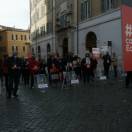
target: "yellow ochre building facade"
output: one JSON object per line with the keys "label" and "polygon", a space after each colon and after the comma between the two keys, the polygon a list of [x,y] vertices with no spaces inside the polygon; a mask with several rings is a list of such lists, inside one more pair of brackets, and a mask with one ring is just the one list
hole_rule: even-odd
{"label": "yellow ochre building facade", "polygon": [[30,31],[28,30],[18,29],[10,27],[7,27],[1,26],[0,31],[0,56],[5,55],[3,54],[8,54],[10,56],[15,52],[17,52],[19,57],[28,57],[28,55],[30,52],[30,43],[31,45],[30,38]]}

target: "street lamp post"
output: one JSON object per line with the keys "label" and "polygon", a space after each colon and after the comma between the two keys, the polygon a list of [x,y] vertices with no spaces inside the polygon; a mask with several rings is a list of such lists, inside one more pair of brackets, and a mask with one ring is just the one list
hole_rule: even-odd
{"label": "street lamp post", "polygon": [[54,25],[53,22],[53,16],[54,18],[53,11],[53,0],[52,1],[52,47],[53,45],[53,38],[54,40],[53,35],[54,35],[53,26]]}
{"label": "street lamp post", "polygon": [[55,40],[54,42],[55,37],[54,26],[54,13],[55,15],[54,10],[54,0],[52,0],[52,44],[54,52],[55,50]]}
{"label": "street lamp post", "polygon": [[79,19],[78,21],[79,17],[79,11],[78,13],[79,5],[79,1],[77,0],[77,32],[76,30],[77,34],[77,56],[79,53]]}

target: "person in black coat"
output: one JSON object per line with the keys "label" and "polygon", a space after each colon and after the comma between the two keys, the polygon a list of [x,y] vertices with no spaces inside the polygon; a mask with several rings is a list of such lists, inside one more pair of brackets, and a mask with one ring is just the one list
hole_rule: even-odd
{"label": "person in black coat", "polygon": [[19,96],[17,94],[19,83],[21,71],[21,59],[17,57],[17,53],[14,53],[12,57],[9,57],[8,62],[8,66],[9,70],[8,68],[9,72],[9,85],[8,98],[11,98],[12,93],[14,97],[15,97]]}
{"label": "person in black coat", "polygon": [[84,83],[87,81],[89,84],[91,72],[91,61],[90,54],[86,54],[86,57],[82,59],[81,66],[82,71],[82,75]]}
{"label": "person in black coat", "polygon": [[92,54],[91,61],[91,76],[92,78],[90,79],[94,80],[95,78],[95,74],[98,62],[97,61],[96,57],[93,55]]}
{"label": "person in black coat", "polygon": [[103,60],[104,70],[104,74],[108,79],[109,77],[109,71],[111,63],[111,57],[107,51],[106,55],[103,56]]}
{"label": "person in black coat", "polygon": [[130,83],[132,83],[132,71],[127,71],[126,74],[125,82],[126,88],[129,88]]}

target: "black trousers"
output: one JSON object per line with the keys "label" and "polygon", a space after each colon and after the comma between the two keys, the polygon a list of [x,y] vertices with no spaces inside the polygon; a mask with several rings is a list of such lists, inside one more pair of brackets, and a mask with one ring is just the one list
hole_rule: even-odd
{"label": "black trousers", "polygon": [[114,71],[114,77],[117,78],[117,66],[115,66],[113,67]]}
{"label": "black trousers", "polygon": [[3,87],[3,75],[0,75],[0,77],[1,87]]}
{"label": "black trousers", "polygon": [[9,83],[8,74],[4,74],[4,79],[5,85],[4,83],[6,90],[6,96],[9,92]]}
{"label": "black trousers", "polygon": [[110,66],[109,65],[105,65],[107,66],[104,66],[104,74],[108,79],[109,77],[109,70]]}
{"label": "black trousers", "polygon": [[30,88],[32,89],[34,85],[34,74],[31,73],[30,76]]}
{"label": "black trousers", "polygon": [[26,70],[23,72],[23,76],[24,84],[25,86],[29,86],[29,82],[30,74],[28,70]]}
{"label": "black trousers", "polygon": [[8,90],[8,94],[9,98],[12,94],[15,96],[17,95],[18,88],[20,80],[20,73],[18,72],[14,72],[13,74],[9,75],[9,83]]}
{"label": "black trousers", "polygon": [[90,69],[87,69],[82,71],[82,75],[84,83],[87,82],[89,83],[90,79],[90,73],[91,75]]}
{"label": "black trousers", "polygon": [[125,82],[127,88],[130,84],[131,81],[132,83],[132,71],[128,72],[127,73],[126,79]]}

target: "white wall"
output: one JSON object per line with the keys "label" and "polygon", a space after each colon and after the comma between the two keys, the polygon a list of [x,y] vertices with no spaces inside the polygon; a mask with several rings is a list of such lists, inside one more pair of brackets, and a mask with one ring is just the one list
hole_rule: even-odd
{"label": "white wall", "polygon": [[[97,47],[101,47],[101,45],[106,45],[107,43],[107,41],[112,41],[113,51],[114,51],[118,54],[119,58],[122,56],[122,49],[121,44],[122,46],[121,33],[121,15],[120,10],[116,10],[116,11],[109,14],[107,14],[100,16],[96,17],[95,19],[89,20],[80,24],[79,27],[79,55],[83,58],[86,52],[85,46],[86,42],[86,37],[88,33],[92,31],[93,32],[96,34],[97,40]],[[77,44],[76,46],[77,38],[76,32],[75,30],[74,37],[74,52],[76,55],[77,48],[76,50]]]}
{"label": "white wall", "polygon": [[[41,48],[41,56],[42,60],[43,58],[47,58],[47,44],[50,44],[51,48],[51,53],[54,53],[55,51],[55,37],[51,36],[53,35],[48,35],[48,36],[40,38],[38,38],[37,42],[37,46],[40,46]],[[34,48],[35,50],[34,50],[36,54],[36,51],[36,41],[33,41],[32,48]]]}
{"label": "white wall", "polygon": [[[118,70],[122,71],[122,40],[121,23],[121,13],[119,9],[114,11],[109,14],[107,14],[90,19],[92,20],[88,20],[84,22],[82,22],[79,26],[79,56],[83,58],[85,56],[86,50],[85,46],[86,44],[86,37],[89,32],[94,32],[96,34],[97,40],[97,47],[99,47],[99,48],[103,45],[107,45],[108,41],[112,41],[112,51],[115,52],[116,52],[118,59],[118,64],[120,69]],[[74,35],[74,54],[78,54],[76,53],[77,49],[77,34],[75,30]]]}

